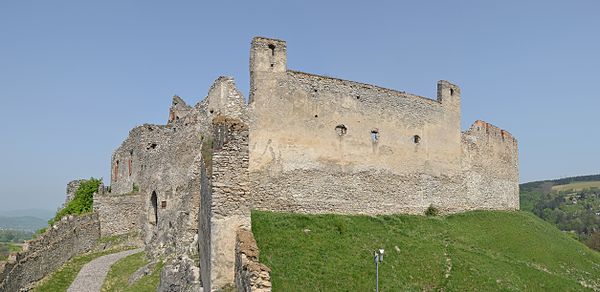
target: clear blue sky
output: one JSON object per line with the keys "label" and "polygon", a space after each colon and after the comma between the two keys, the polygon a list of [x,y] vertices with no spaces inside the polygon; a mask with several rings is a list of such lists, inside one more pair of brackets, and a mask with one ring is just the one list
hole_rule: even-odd
{"label": "clear blue sky", "polygon": [[172,95],[177,94],[193,105],[203,98],[212,82],[220,75],[234,76],[241,90],[247,95],[249,46],[252,37],[258,35],[285,39],[288,43],[288,66],[292,69],[349,79],[434,97],[437,79],[445,79],[462,86],[463,129],[479,118],[508,130],[519,140],[521,180],[526,181],[600,172],[599,136],[600,82],[600,1],[459,1],[360,1],[297,1],[285,4],[281,1],[66,1],[0,1],[0,121],[2,128],[0,147],[0,209],[31,207],[54,209],[64,200],[65,183],[74,178],[95,176],[110,180],[110,155],[134,126],[144,123],[165,123]]}

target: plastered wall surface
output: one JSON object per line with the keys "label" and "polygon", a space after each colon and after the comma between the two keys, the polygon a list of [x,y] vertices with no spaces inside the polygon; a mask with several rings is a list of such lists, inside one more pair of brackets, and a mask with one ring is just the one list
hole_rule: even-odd
{"label": "plastered wall surface", "polygon": [[280,40],[254,38],[251,49],[250,144],[250,160],[249,169],[254,208],[267,210],[315,213],[342,213],[359,214],[422,213],[430,204],[447,212],[457,212],[481,208],[490,209],[518,209],[518,169],[516,141],[511,137],[504,140],[489,138],[492,132],[460,132],[460,88],[446,81],[438,82],[436,100],[361,83],[294,71],[287,68],[286,43]]}

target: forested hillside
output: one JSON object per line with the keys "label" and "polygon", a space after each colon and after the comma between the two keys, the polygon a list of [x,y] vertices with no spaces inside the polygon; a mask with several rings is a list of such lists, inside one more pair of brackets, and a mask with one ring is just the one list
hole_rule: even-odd
{"label": "forested hillside", "polygon": [[600,251],[600,175],[592,175],[588,176],[583,176],[526,183],[520,186],[520,190],[521,210],[529,211],[548,222],[555,224],[559,229],[564,231],[571,236],[583,242],[590,247]]}

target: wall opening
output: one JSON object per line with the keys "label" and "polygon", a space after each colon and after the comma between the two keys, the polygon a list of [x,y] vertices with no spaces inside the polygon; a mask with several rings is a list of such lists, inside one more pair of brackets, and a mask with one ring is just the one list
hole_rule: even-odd
{"label": "wall opening", "polygon": [[451,96],[454,95],[454,91],[451,87],[450,89],[450,94]]}
{"label": "wall opening", "polygon": [[271,51],[272,56],[276,55],[275,54],[275,47],[276,49],[275,45],[271,44],[268,45],[268,46]]}
{"label": "wall opening", "polygon": [[114,181],[116,182],[118,179],[119,163],[118,159],[117,161],[116,159],[113,172]]}
{"label": "wall opening", "polygon": [[377,143],[379,139],[379,133],[378,129],[375,129],[371,130],[371,139],[373,143]]}
{"label": "wall opening", "polygon": [[413,138],[413,142],[416,144],[420,143],[421,139],[422,138],[418,135],[414,135]]}
{"label": "wall opening", "polygon": [[150,199],[151,203],[151,209],[149,213],[149,222],[152,224],[156,225],[158,221],[158,206],[157,195],[155,191],[153,191]]}
{"label": "wall opening", "polygon": [[344,125],[342,124],[335,126],[335,130],[338,136],[342,136],[346,134],[347,132],[347,127]]}
{"label": "wall opening", "polygon": [[149,143],[146,148],[147,150],[152,149],[156,149],[157,145],[156,143]]}

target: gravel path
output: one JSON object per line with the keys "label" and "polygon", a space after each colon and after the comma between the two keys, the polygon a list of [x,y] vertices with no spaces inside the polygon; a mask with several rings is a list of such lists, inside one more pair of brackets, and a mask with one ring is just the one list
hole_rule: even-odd
{"label": "gravel path", "polygon": [[126,256],[137,253],[142,251],[144,249],[133,249],[135,250],[130,250],[107,255],[99,257],[84,265],[67,291],[70,292],[98,292],[100,291],[108,272],[111,266],[116,262]]}

